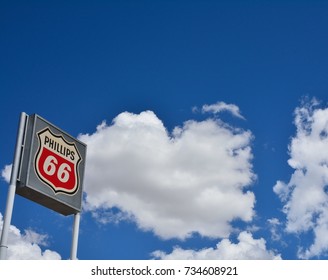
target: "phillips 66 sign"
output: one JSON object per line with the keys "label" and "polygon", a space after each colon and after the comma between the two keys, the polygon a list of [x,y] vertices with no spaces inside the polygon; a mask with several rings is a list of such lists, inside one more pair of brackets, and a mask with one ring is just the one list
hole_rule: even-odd
{"label": "phillips 66 sign", "polygon": [[38,177],[56,193],[60,192],[68,194],[73,194],[78,190],[79,180],[79,175],[78,166],[81,160],[81,156],[74,142],[67,142],[63,136],[54,134],[48,127],[37,133],[39,146],[36,156],[35,165],[35,170]]}
{"label": "phillips 66 sign", "polygon": [[21,160],[17,183],[16,193],[27,198],[56,211],[64,215],[74,214],[81,211],[82,193],[82,189],[86,152],[86,145],[56,127],[37,115],[32,115],[28,117],[26,127]]}

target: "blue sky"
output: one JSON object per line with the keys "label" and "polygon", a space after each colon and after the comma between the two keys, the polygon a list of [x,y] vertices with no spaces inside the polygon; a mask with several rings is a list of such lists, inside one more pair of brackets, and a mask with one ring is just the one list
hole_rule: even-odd
{"label": "blue sky", "polygon": [[[36,113],[88,144],[84,205],[80,228],[78,258],[83,259],[218,258],[240,258],[326,259],[328,251],[328,243],[324,237],[328,235],[327,158],[325,149],[328,126],[328,53],[328,2],[319,1],[123,1],[0,1],[0,90],[1,94],[0,127],[0,168],[3,174],[0,184],[0,212],[3,217],[7,195],[6,168],[12,162],[19,112]],[[12,219],[11,258],[69,258],[72,217],[64,217],[17,195]]]}

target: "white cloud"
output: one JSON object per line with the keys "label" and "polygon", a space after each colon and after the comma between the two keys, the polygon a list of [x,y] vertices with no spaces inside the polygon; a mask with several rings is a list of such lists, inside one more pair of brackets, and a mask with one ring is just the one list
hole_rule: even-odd
{"label": "white cloud", "polygon": [[280,198],[284,205],[283,210],[286,214],[287,220],[286,228],[287,232],[299,234],[305,232],[313,231],[314,235],[314,243],[307,248],[300,248],[298,254],[299,258],[311,258],[328,252],[328,197],[327,193],[328,179],[328,109],[322,109],[318,108],[319,103],[314,98],[311,102],[305,103],[300,107],[295,110],[295,123],[297,130],[296,136],[292,138],[289,148],[290,159],[288,161],[289,165],[295,169],[288,183],[278,181],[274,187],[274,191]]}
{"label": "white cloud", "polygon": [[[117,116],[109,126],[104,121],[93,134],[80,135],[79,139],[88,144],[88,150],[85,186],[86,196],[86,209],[97,212],[96,216],[102,221],[117,221],[121,219],[132,219],[143,230],[151,230],[157,235],[163,238],[186,238],[196,232],[203,236],[216,237],[227,237],[232,230],[230,222],[236,219],[248,222],[252,220],[254,212],[255,195],[247,188],[253,183],[255,176],[252,170],[252,154],[250,144],[253,135],[248,131],[233,128],[217,119],[209,119],[200,122],[188,121],[176,128],[170,134],[154,113],[149,110],[138,114],[124,112]],[[121,210],[116,219],[112,208]],[[101,220],[101,213],[111,213]]]}
{"label": "white cloud", "polygon": [[[7,259],[14,260],[27,260],[31,259],[38,260],[47,259],[58,260],[62,257],[56,252],[47,249],[43,252],[40,246],[47,246],[47,235],[43,235],[29,229],[24,231],[24,234],[15,226],[11,225],[9,229]],[[11,164],[5,166],[1,172],[2,178],[9,184],[12,166]],[[0,212],[0,233],[2,232],[3,222],[3,217]]]}
{"label": "white cloud", "polygon": [[262,238],[258,239],[254,239],[251,233],[245,232],[241,232],[238,237],[238,244],[231,243],[229,239],[224,239],[217,244],[216,248],[207,248],[196,251],[194,250],[185,250],[178,247],[174,249],[171,253],[167,254],[162,251],[156,251],[152,253],[153,257],[158,259],[173,260],[177,260],[181,259],[188,260],[212,260],[216,259],[225,260],[223,259],[232,260],[248,260],[271,259],[281,259],[281,256],[270,250],[267,250],[265,240]]}
{"label": "white cloud", "polygon": [[12,166],[12,164],[8,165],[5,165],[5,166],[1,172],[1,175],[4,180],[8,183],[9,183],[11,174]]}
{"label": "white cloud", "polygon": [[[9,229],[7,255],[7,259],[12,260],[58,260],[62,258],[57,252],[49,250],[42,251],[41,246],[47,246],[47,235],[43,235],[36,232],[32,230],[25,230],[23,234],[17,227],[11,225]],[[3,217],[0,212],[0,232],[2,231],[3,223]]]}
{"label": "white cloud", "polygon": [[268,219],[267,222],[269,226],[269,228],[271,235],[271,239],[274,241],[278,241],[282,242],[281,229],[282,223],[276,218],[270,218],[272,219]]}
{"label": "white cloud", "polygon": [[216,104],[206,105],[205,104],[202,108],[202,112],[210,112],[215,114],[219,113],[223,111],[227,111],[229,112],[236,117],[243,119],[245,118],[241,115],[239,107],[234,104],[228,104],[224,102],[217,102]]}

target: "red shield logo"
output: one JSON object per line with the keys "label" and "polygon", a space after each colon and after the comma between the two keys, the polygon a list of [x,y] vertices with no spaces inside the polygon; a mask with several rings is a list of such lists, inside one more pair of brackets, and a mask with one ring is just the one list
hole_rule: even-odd
{"label": "red shield logo", "polygon": [[36,173],[41,181],[42,181],[56,193],[54,194],[61,193],[72,195],[78,190],[79,184],[79,177],[78,166],[81,160],[81,157],[76,147],[74,142],[71,143],[65,140],[64,136],[55,134],[48,128],[46,128],[37,133],[39,142],[39,148],[36,155],[35,168]]}

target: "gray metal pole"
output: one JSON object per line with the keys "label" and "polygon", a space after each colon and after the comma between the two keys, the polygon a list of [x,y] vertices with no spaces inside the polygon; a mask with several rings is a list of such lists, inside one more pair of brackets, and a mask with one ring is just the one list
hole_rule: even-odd
{"label": "gray metal pole", "polygon": [[70,258],[71,260],[75,260],[77,259],[77,255],[78,237],[79,233],[80,217],[80,212],[79,212],[74,215],[73,236],[72,237],[71,255]]}
{"label": "gray metal pole", "polygon": [[25,126],[27,119],[28,115],[23,112],[21,112],[19,127],[17,136],[14,160],[11,173],[10,183],[8,191],[6,207],[5,211],[2,231],[0,245],[0,260],[6,259],[8,246],[7,244],[9,231],[12,215],[15,195],[16,189],[16,184],[19,167],[22,149],[23,141]]}

